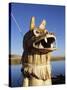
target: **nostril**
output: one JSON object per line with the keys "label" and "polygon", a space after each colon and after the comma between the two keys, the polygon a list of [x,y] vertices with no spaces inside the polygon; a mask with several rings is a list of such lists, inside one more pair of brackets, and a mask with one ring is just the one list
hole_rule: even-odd
{"label": "nostril", "polygon": [[50,34],[53,35],[53,33]]}
{"label": "nostril", "polygon": [[49,34],[54,35],[53,31],[52,33]]}
{"label": "nostril", "polygon": [[45,33],[48,34],[48,32]]}

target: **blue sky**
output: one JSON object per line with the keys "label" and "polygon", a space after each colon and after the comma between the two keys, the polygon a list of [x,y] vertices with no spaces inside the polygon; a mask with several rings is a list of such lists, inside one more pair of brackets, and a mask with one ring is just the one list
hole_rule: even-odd
{"label": "blue sky", "polygon": [[22,55],[23,49],[23,37],[26,32],[28,32],[30,24],[30,20],[32,16],[35,16],[36,20],[35,18],[36,22],[36,26],[40,26],[39,25],[43,19],[45,19],[47,23],[46,27],[49,32],[54,32],[56,34],[57,40],[57,47],[59,50],[53,52],[53,55],[64,55],[65,49],[65,7],[63,6],[45,5],[40,5],[28,4],[16,3],[12,3],[11,6],[11,11],[13,15],[14,15],[16,20],[19,25],[19,28],[20,26],[22,32],[20,33],[16,24],[12,17],[11,18],[11,53],[14,54]]}

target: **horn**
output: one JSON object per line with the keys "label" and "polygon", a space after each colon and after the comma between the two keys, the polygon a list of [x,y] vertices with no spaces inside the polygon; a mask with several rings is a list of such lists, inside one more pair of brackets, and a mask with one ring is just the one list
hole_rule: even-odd
{"label": "horn", "polygon": [[34,15],[31,19],[30,24],[30,30],[34,30],[35,26],[35,18]]}
{"label": "horn", "polygon": [[43,20],[40,25],[39,28],[39,29],[43,29],[41,30],[45,29],[46,23],[46,22],[47,21]]}

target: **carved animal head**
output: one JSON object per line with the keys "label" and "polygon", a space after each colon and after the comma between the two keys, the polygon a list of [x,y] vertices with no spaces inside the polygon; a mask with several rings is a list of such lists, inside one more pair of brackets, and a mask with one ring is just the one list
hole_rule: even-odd
{"label": "carved animal head", "polygon": [[35,52],[46,53],[50,52],[56,49],[55,44],[56,38],[54,34],[55,33],[51,33],[47,31],[45,25],[46,27],[46,22],[44,19],[39,26],[40,27],[36,27],[35,24],[35,17],[32,17],[30,24],[30,29],[25,35],[23,41],[23,46],[24,50],[28,51],[32,52],[30,51],[34,52],[35,50]]}

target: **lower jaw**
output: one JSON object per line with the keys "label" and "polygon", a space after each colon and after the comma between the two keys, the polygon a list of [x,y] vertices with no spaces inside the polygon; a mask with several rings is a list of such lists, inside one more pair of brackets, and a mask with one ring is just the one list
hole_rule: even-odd
{"label": "lower jaw", "polygon": [[49,46],[45,47],[40,43],[39,45],[35,45],[35,43],[33,43],[33,46],[34,50],[32,51],[36,52],[43,53],[45,54],[53,51],[57,49],[53,47],[53,44],[52,47],[47,47]]}
{"label": "lower jaw", "polygon": [[34,47],[34,49],[32,49],[32,53],[33,51],[36,55],[36,53],[42,54],[46,54],[51,52],[57,49],[55,48],[40,48]]}

